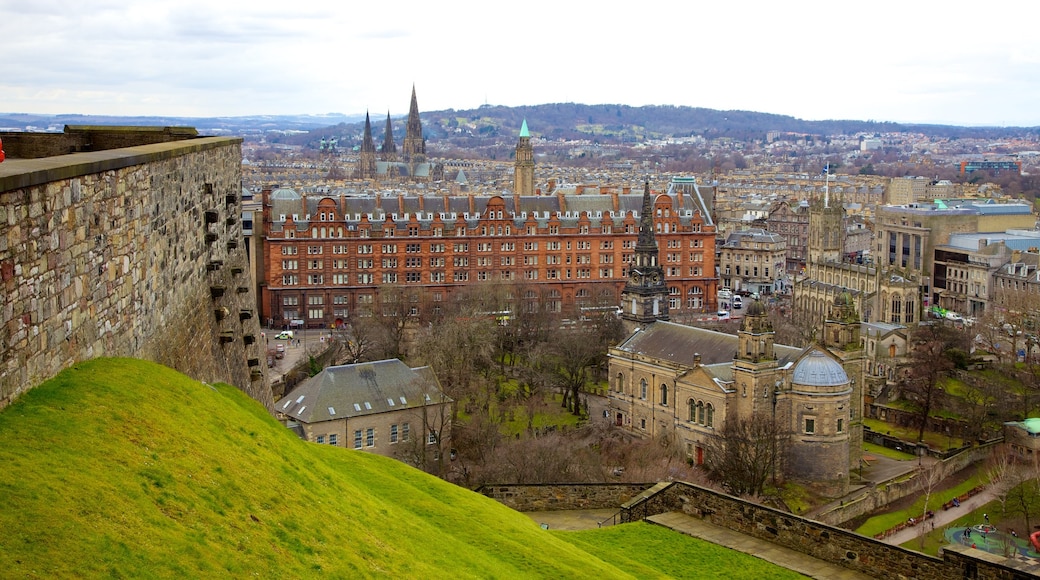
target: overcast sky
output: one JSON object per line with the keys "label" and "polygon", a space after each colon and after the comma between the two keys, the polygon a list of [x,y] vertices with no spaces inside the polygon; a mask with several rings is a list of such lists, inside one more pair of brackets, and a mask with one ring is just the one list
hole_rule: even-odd
{"label": "overcast sky", "polygon": [[774,113],[806,119],[847,119],[975,125],[1040,126],[1040,4],[1026,0],[821,2],[642,0],[638,2],[413,0],[332,1],[146,0],[0,0],[0,112],[194,116],[227,116],[269,114],[406,114],[414,82],[421,111],[474,108],[483,104],[514,106],[564,102],[592,104],[677,105]]}

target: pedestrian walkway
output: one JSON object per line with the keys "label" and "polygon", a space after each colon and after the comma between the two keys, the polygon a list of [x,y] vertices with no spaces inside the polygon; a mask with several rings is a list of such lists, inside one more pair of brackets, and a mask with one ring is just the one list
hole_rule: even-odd
{"label": "pedestrian walkway", "polygon": [[619,513],[619,508],[611,508],[607,509],[569,510],[534,512],[523,512],[546,529],[573,531],[599,528],[602,522],[603,526],[614,525],[613,516]]}
{"label": "pedestrian walkway", "polygon": [[787,569],[792,570],[813,578],[832,580],[872,580],[871,576],[834,564],[807,555],[730,529],[718,526],[704,520],[679,512],[672,512],[651,516],[647,519],[652,522],[669,528],[678,532],[754,556]]}
{"label": "pedestrian walkway", "polygon": [[[918,524],[899,531],[883,539],[883,542],[894,545],[901,545],[935,529],[940,529],[954,521],[982,507],[996,498],[992,488],[988,487],[971,497],[964,500],[960,506],[944,510],[940,506],[937,510],[933,510],[934,514],[932,518]],[[934,502],[938,507],[943,503],[937,494],[933,494]],[[980,515],[979,521],[974,523],[983,523]],[[916,514],[910,517],[918,517],[922,514]]]}

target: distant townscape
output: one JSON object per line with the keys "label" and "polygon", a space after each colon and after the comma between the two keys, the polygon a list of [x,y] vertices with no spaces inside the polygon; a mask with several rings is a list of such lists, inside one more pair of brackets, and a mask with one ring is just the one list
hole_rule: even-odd
{"label": "distant townscape", "polygon": [[[142,127],[116,118],[79,123],[29,116],[1,116],[0,213],[0,271],[5,290],[0,328],[0,406],[14,405],[37,385],[82,361],[114,355],[150,359],[208,383],[227,382],[247,393],[306,443],[386,456],[519,509],[617,507],[610,524],[678,513],[732,529],[876,578],[1023,577],[1040,571],[1040,424],[1040,238],[1036,202],[1040,187],[1040,132],[1033,128],[970,128],[847,121],[814,122],[741,111],[564,104],[422,113],[414,86],[406,116],[197,120]],[[542,484],[571,485],[547,500]]]}

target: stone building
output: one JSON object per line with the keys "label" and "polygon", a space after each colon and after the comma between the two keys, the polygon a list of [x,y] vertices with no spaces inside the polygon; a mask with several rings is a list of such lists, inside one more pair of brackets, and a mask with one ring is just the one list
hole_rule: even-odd
{"label": "stone building", "polygon": [[774,418],[791,438],[787,476],[818,485],[827,493],[839,495],[847,491],[850,470],[858,465],[862,426],[862,361],[859,355],[858,319],[849,297],[833,309],[826,326],[825,340],[802,349],[773,344],[773,331],[763,302],[756,300],[748,308],[737,336],[661,321],[651,322],[609,351],[609,406],[615,425],[644,436],[677,438],[694,464],[704,463],[710,440],[719,436],[725,422],[767,417]]}
{"label": "stone building", "polygon": [[769,232],[782,236],[785,242],[786,263],[785,268],[789,273],[799,273],[805,266],[807,259],[807,254],[809,223],[808,201],[798,201],[791,203],[785,200],[780,200],[773,205],[766,220],[766,227]]}
{"label": "stone building", "polygon": [[64,133],[1,133],[8,158],[0,167],[0,223],[4,224],[0,253],[0,407],[74,363],[102,356],[138,357],[158,362],[202,381],[232,383],[268,407],[272,401],[264,366],[255,298],[242,233],[241,138],[199,137],[194,129],[182,127],[67,127]]}
{"label": "stone building", "polygon": [[417,450],[423,455],[428,448],[432,455],[450,447],[451,433],[452,400],[444,394],[434,373],[429,367],[410,368],[398,359],[328,367],[300,384],[274,405],[278,417],[307,441],[371,452],[390,457],[412,460]]}
{"label": "stone building", "polygon": [[427,183],[444,179],[443,165],[428,161],[426,154],[426,145],[422,130],[415,89],[414,85],[406,125],[406,135],[399,155],[392,134],[392,122],[388,114],[382,147],[377,151],[372,132],[369,114],[366,113],[362,143],[353,175],[355,179],[374,181],[381,183],[406,182]]}
{"label": "stone building", "polygon": [[[261,308],[263,317],[278,326],[300,319],[308,328],[341,325],[353,312],[373,308],[382,289],[395,287],[415,298],[416,308],[437,308],[455,292],[474,284],[504,284],[516,287],[524,308],[543,308],[553,312],[579,314],[582,307],[618,306],[635,258],[645,195],[615,192],[524,196],[520,195],[354,195],[335,191],[312,194],[286,189],[263,192],[265,280],[262,284]],[[668,308],[674,314],[714,312],[718,281],[715,274],[714,225],[700,197],[671,187],[668,193],[651,195],[654,234],[662,249],[661,272]]]}
{"label": "stone building", "polygon": [[996,203],[989,201],[965,200],[947,200],[941,202],[900,206],[885,206],[878,208],[875,226],[875,246],[872,253],[874,261],[881,269],[899,271],[904,278],[919,280],[922,287],[922,306],[926,308],[938,303],[939,295],[946,289],[947,267],[942,260],[936,262],[936,248],[949,244],[952,234],[970,234],[984,232],[1005,232],[1011,229],[1033,230],[1037,220],[1030,205],[1025,203]]}
{"label": "stone building", "polygon": [[721,286],[730,288],[736,291],[743,290],[764,295],[779,291],[778,282],[784,277],[787,260],[786,245],[783,236],[765,231],[761,229],[751,229],[729,233],[719,252],[719,266]]}

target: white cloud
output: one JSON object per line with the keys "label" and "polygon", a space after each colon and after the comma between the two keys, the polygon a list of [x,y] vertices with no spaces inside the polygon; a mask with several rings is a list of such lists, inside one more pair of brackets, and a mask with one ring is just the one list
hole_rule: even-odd
{"label": "white cloud", "polygon": [[406,113],[412,83],[416,84],[421,110],[472,108],[486,102],[513,106],[560,102],[686,105],[787,114],[809,119],[840,118],[951,123],[1040,125],[1040,36],[1031,33],[1028,4],[999,0],[982,5],[957,1],[940,4],[886,1],[848,4],[815,2],[674,3],[651,0],[618,8],[613,5],[529,0],[522,10],[501,11],[486,2],[401,0],[393,3],[230,1],[126,1],[0,0],[0,21],[4,22],[0,64],[0,110],[51,113],[63,112],[172,115],[232,115],[282,113]]}

